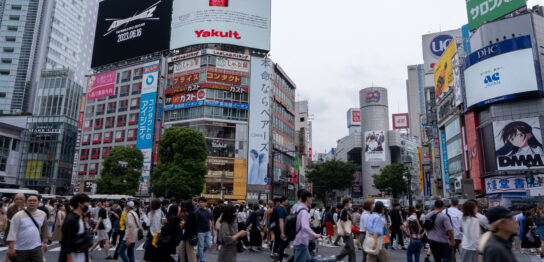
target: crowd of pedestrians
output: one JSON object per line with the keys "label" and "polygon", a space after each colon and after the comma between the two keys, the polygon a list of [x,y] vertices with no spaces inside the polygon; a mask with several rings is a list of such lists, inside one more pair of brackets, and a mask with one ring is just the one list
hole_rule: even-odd
{"label": "crowd of pedestrians", "polygon": [[[127,199],[118,201],[104,200],[92,200],[85,194],[74,195],[69,201],[44,201],[37,195],[16,195],[13,199],[0,204],[0,230],[3,234],[2,240],[7,247],[5,262],[42,262],[50,244],[59,241],[61,246],[58,262],[89,262],[96,252],[104,252],[107,261],[135,262],[135,244],[143,241],[144,261],[174,261],[175,254],[181,262],[207,262],[206,253],[210,248],[219,252],[218,261],[236,261],[238,252],[268,252],[273,261],[307,262],[317,255],[317,245],[341,246],[334,260],[355,262],[360,255],[362,261],[390,262],[389,249],[405,250],[407,262],[420,261],[421,256],[426,261],[461,261],[465,262],[515,261],[512,248],[525,252],[534,251],[544,256],[544,213],[541,209],[530,208],[519,214],[502,207],[492,207],[482,214],[475,200],[467,200],[461,205],[457,199],[436,200],[430,209],[419,206],[403,208],[395,203],[390,210],[380,201],[366,199],[360,208],[353,207],[351,199],[345,199],[338,206],[321,209],[315,204],[309,191],[302,189],[297,192],[298,201],[291,207],[286,197],[278,197],[266,204],[262,201],[254,205],[236,204],[220,201],[210,205],[206,198],[201,198],[178,201],[174,199],[153,199],[148,203]],[[286,254],[287,248],[293,248],[292,257]],[[110,245],[116,249],[110,254]]]}

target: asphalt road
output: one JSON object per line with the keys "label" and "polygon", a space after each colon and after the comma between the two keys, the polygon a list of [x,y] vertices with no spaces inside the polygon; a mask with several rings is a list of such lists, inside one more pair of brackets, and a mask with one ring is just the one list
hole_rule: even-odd
{"label": "asphalt road", "polygon": [[[237,254],[237,262],[253,262],[260,261],[258,262],[272,261],[270,258],[270,253],[269,249],[263,248],[263,250],[253,252],[247,251]],[[318,254],[325,257],[337,255],[341,249],[341,247],[320,244],[318,248]],[[58,257],[60,250],[60,246],[58,243],[54,243],[49,247],[49,251],[45,256],[45,260],[48,262],[53,262],[58,261]],[[518,262],[539,262],[543,261],[537,255],[530,253],[521,254],[517,251],[515,252]],[[406,261],[406,251],[402,250],[389,250],[391,261],[399,262]],[[143,242],[139,242],[136,246],[135,256],[137,262],[142,262],[144,253],[143,246]],[[92,261],[105,261],[106,256],[104,250],[95,250],[92,254]],[[217,251],[208,251],[206,254],[207,262],[212,262],[217,261],[218,253]],[[0,247],[0,257],[2,261],[6,253],[7,247]],[[357,261],[361,261],[362,256],[362,252],[358,250],[356,254],[357,256]],[[110,254],[114,253],[114,247],[110,247]],[[287,253],[291,255],[293,250],[288,248]],[[423,261],[424,256],[423,252],[420,261]],[[346,257],[343,261],[349,261]]]}

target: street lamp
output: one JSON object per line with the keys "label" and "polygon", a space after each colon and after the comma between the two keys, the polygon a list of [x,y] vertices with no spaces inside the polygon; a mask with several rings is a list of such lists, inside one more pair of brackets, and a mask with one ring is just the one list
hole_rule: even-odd
{"label": "street lamp", "polygon": [[406,154],[404,158],[404,167],[406,172],[407,182],[408,180],[407,187],[407,192],[408,196],[409,206],[412,206],[412,202],[411,185],[411,171],[412,159],[410,155]]}

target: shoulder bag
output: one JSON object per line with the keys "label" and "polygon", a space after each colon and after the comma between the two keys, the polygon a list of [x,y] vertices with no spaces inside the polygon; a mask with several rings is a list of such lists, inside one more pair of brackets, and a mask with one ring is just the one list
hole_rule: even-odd
{"label": "shoulder bag", "polygon": [[138,229],[137,234],[137,238],[138,240],[142,240],[144,237],[143,231],[140,226],[138,222],[138,220],[134,214],[135,213],[131,213],[131,215],[132,215],[134,219]]}
{"label": "shoulder bag", "polygon": [[[341,218],[341,214],[340,217],[338,219],[337,227],[338,231],[338,235],[343,236],[345,236],[344,228],[341,225],[340,221],[342,221]],[[346,234],[347,233],[350,234],[352,233],[352,229],[351,228],[352,224],[351,220],[347,219],[349,220],[343,222],[344,226],[347,230]],[[349,214],[347,214],[346,215],[349,219]],[[344,210],[343,210],[342,212],[348,212]]]}
{"label": "shoulder bag", "polygon": [[375,241],[373,235],[374,234],[369,234],[367,233],[363,243],[363,248],[364,252],[365,252],[372,255],[377,255],[381,249],[382,247],[382,242],[380,237],[378,237],[378,242],[376,246],[376,249],[372,249]]}

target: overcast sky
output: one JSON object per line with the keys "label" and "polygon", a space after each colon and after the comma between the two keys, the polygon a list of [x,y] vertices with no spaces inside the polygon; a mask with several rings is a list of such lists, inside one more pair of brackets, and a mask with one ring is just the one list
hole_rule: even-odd
{"label": "overcast sky", "polygon": [[[336,140],[348,135],[346,111],[351,107],[359,107],[358,91],[363,88],[373,86],[380,86],[388,89],[389,101],[389,114],[407,112],[406,88],[407,66],[423,63],[421,35],[429,33],[456,29],[467,23],[465,0],[339,0],[335,1],[315,0],[272,0],[272,13],[271,58],[280,65],[297,85],[296,100],[309,100],[309,111],[313,116],[313,153],[322,153],[336,146]],[[529,7],[539,4],[543,5],[544,0],[528,0]]]}

